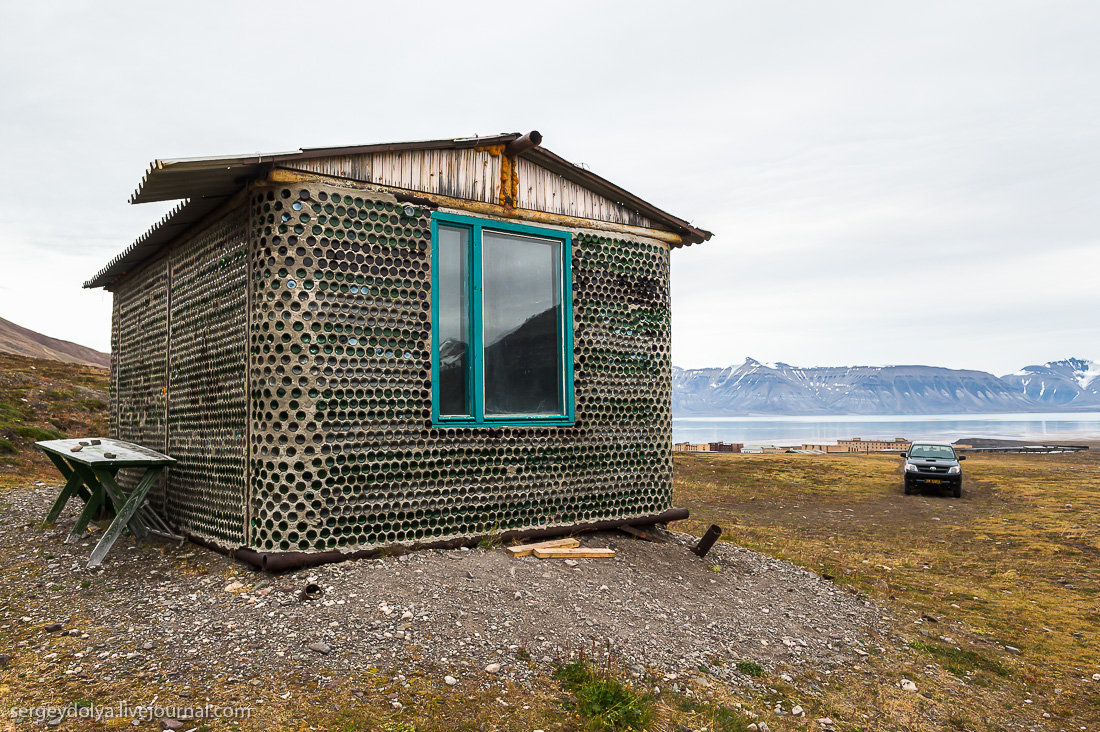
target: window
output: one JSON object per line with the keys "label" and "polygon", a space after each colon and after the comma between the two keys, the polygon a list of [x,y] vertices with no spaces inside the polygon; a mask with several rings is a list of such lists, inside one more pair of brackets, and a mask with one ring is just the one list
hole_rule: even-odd
{"label": "window", "polygon": [[436,212],[432,217],[433,417],[435,425],[468,425],[573,424],[573,394],[572,311],[570,260],[571,237],[565,232]]}

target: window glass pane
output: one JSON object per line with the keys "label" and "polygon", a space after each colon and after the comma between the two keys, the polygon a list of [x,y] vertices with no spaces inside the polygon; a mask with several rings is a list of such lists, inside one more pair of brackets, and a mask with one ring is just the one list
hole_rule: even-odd
{"label": "window glass pane", "polygon": [[482,269],[483,301],[482,318],[484,354],[484,407],[486,416],[513,415],[551,415],[563,413],[562,340],[561,329],[561,242],[485,231],[482,240]]}
{"label": "window glass pane", "polygon": [[439,226],[438,231],[438,280],[437,287],[438,309],[436,324],[439,347],[439,414],[448,416],[471,415],[469,392],[470,349],[468,320],[469,314],[468,280],[469,256],[469,229]]}

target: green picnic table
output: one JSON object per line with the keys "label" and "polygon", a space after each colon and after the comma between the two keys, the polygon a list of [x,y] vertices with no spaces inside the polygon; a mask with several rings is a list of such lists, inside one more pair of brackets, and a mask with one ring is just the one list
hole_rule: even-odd
{"label": "green picnic table", "polygon": [[[176,462],[173,458],[140,445],[104,438],[86,438],[37,442],[36,446],[44,452],[67,480],[45,519],[48,524],[55,521],[70,498],[77,495],[85,503],[65,544],[82,539],[89,522],[101,508],[113,505],[115,516],[91,554],[87,567],[97,567],[127,526],[137,538],[146,539],[151,535],[182,541],[183,537],[175,535],[162,518],[145,501],[147,494],[164,468]],[[116,482],[117,472],[123,468],[144,468],[145,472],[132,492],[127,495]]]}

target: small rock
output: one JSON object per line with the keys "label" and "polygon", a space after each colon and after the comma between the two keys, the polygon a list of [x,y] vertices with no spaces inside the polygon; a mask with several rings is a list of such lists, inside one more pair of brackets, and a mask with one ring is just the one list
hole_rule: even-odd
{"label": "small rock", "polygon": [[469,579],[473,579],[475,578],[472,572],[468,570],[467,570],[465,574],[466,578]]}
{"label": "small rock", "polygon": [[750,723],[747,727],[748,732],[757,732],[758,730],[758,725],[755,723]]}
{"label": "small rock", "polygon": [[1100,673],[1098,673],[1092,675],[1092,680],[1095,681],[1100,681]]}
{"label": "small rock", "polygon": [[903,690],[911,692],[917,692],[917,687],[915,683],[908,679],[902,679],[899,684],[900,688]]}
{"label": "small rock", "polygon": [[770,732],[770,726],[765,722],[757,722],[758,732]]}
{"label": "small rock", "polygon": [[242,590],[245,586],[242,582],[234,581],[226,586],[224,589],[225,592],[236,592]]}
{"label": "small rock", "polygon": [[1020,655],[1021,653],[1020,649],[1013,646],[1007,645],[1004,647],[1006,652],[1017,655]]}
{"label": "small rock", "polygon": [[791,710],[791,716],[799,716],[801,717],[805,715],[803,708],[799,705],[795,705]]}
{"label": "small rock", "polygon": [[154,648],[154,644],[150,642],[146,642],[142,645],[143,650],[151,650]]}
{"label": "small rock", "polygon": [[578,566],[578,562],[574,560],[573,560],[568,559],[564,560],[565,565],[570,567],[574,567]]}
{"label": "small rock", "polygon": [[322,642],[315,642],[307,645],[307,648],[323,655],[330,653],[330,647],[326,644]]}
{"label": "small rock", "polygon": [[816,719],[817,723],[823,727],[827,728],[831,728],[834,724],[831,718],[825,717]]}
{"label": "small rock", "polygon": [[11,654],[0,654],[0,668],[6,668],[11,660]]}
{"label": "small rock", "polygon": [[58,623],[53,623],[45,626],[45,631],[51,633],[58,632],[62,630],[62,624]]}
{"label": "small rock", "polygon": [[161,720],[160,724],[162,730],[182,730],[184,727],[184,723],[174,719],[166,718]]}
{"label": "small rock", "polygon": [[500,671],[501,665],[497,663],[489,663],[485,668],[486,673],[494,674]]}
{"label": "small rock", "polygon": [[444,677],[444,681],[447,685],[452,686],[457,685],[458,681],[455,677],[448,675]]}

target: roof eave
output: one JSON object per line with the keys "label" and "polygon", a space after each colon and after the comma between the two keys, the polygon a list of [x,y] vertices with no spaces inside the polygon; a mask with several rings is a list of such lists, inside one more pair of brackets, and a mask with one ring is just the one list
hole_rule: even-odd
{"label": "roof eave", "polygon": [[710,239],[713,233],[693,226],[689,223],[665,211],[594,173],[574,164],[543,147],[539,146],[520,156],[529,158],[561,176],[599,193],[612,200],[632,208],[664,225],[671,227],[687,239],[686,244],[701,243]]}

